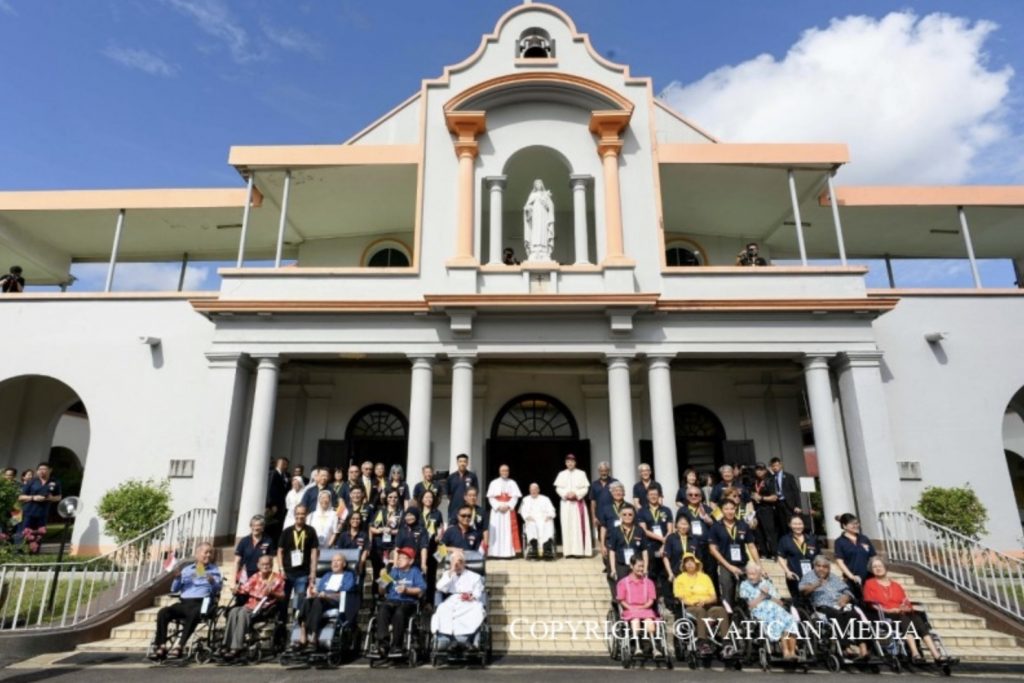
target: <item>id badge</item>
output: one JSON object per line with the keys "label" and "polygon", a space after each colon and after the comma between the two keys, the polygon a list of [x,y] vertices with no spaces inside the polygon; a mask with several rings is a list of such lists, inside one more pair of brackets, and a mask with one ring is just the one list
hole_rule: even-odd
{"label": "id badge", "polygon": [[629,565],[634,554],[634,549],[624,549],[623,552],[624,564]]}
{"label": "id badge", "polygon": [[392,539],[392,535],[390,533],[386,532],[383,535],[382,539],[383,543],[390,543]]}
{"label": "id badge", "polygon": [[296,568],[301,566],[303,562],[303,552],[299,550],[294,550],[290,552],[290,560],[291,568]]}
{"label": "id badge", "polygon": [[655,535],[662,536],[663,534],[662,528],[660,524],[656,524],[655,526],[654,524],[651,530]]}
{"label": "id badge", "polygon": [[621,520],[615,520],[613,525],[616,529],[617,528],[621,526]]}
{"label": "id badge", "polygon": [[742,549],[740,545],[736,544],[732,544],[729,549],[730,555],[730,562],[742,562]]}
{"label": "id badge", "polygon": [[801,560],[800,564],[801,568],[801,576],[806,575],[812,571],[812,565],[811,561],[807,560]]}
{"label": "id badge", "polygon": [[210,603],[210,596],[206,596],[202,601],[200,613],[205,615],[209,609]]}
{"label": "id badge", "polygon": [[691,525],[691,532],[693,536],[703,536],[703,528],[701,520],[694,520]]}

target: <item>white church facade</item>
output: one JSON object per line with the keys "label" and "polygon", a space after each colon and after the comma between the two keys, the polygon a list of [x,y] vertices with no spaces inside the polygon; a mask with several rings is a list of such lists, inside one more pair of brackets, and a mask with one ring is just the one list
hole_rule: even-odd
{"label": "white church facade", "polygon": [[[1008,258],[1024,269],[1024,187],[845,187],[832,177],[850,158],[843,144],[740,144],[721,141],[656,98],[650,81],[600,56],[567,15],[553,6],[524,3],[503,15],[475,52],[341,145],[232,147],[229,160],[246,185],[222,189],[0,192],[0,262],[21,263],[31,284],[68,285],[72,262],[108,262],[107,292],[35,291],[0,298],[0,322],[8,333],[0,363],[0,463],[25,469],[46,458],[55,438],[80,444],[82,510],[72,538],[82,553],[111,546],[94,511],[102,493],[128,477],[169,477],[176,511],[213,506],[223,539],[245,531],[250,515],[262,512],[270,459],[338,466],[365,459],[403,465],[411,483],[426,464],[448,471],[463,451],[484,479],[506,462],[521,486],[535,480],[548,490],[568,451],[592,474],[602,460],[630,487],[643,460],[673,496],[684,468],[711,471],[724,462],[781,458],[790,473],[817,475],[826,517],[857,511],[869,536],[879,535],[878,512],[909,509],[925,486],[971,484],[990,511],[988,544],[1011,551],[1022,546],[1018,496],[1024,488],[1024,290],[977,287],[959,290],[868,289],[865,268],[846,261],[888,255],[940,258]],[[216,292],[116,292],[117,264],[183,260],[229,261]],[[775,266],[736,266],[736,254],[752,241]]]}

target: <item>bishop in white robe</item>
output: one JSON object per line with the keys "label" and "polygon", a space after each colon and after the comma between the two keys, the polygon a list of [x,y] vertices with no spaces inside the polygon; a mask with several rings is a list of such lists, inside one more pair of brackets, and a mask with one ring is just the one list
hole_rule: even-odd
{"label": "bishop in white robe", "polygon": [[566,458],[566,469],[559,473],[554,483],[557,493],[561,499],[560,510],[563,557],[588,557],[592,555],[592,545],[589,514],[585,500],[590,484],[587,475],[576,468],[576,457],[570,453]]}
{"label": "bishop in white robe", "polygon": [[488,557],[512,558],[521,552],[521,541],[518,520],[515,510],[522,495],[517,483],[509,478],[510,471],[508,465],[501,465],[499,469],[499,477],[489,484],[487,496],[491,509],[489,517],[489,545],[487,551]]}

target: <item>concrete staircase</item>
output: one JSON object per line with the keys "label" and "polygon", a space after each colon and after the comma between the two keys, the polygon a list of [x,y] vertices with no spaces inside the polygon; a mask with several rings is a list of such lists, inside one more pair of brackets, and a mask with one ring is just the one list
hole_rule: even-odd
{"label": "concrete staircase", "polygon": [[[607,656],[603,626],[610,606],[610,593],[599,558],[587,559],[560,559],[554,562],[527,562],[520,559],[489,561],[487,572],[487,584],[490,597],[490,621],[493,630],[495,654],[543,656]],[[1014,637],[988,628],[985,619],[964,613],[956,602],[938,598],[934,589],[916,584],[912,576],[893,573],[894,578],[902,584],[911,600],[922,605],[947,648],[966,662],[1015,663],[1024,664],[1024,652]],[[173,599],[163,595],[155,600],[153,606],[137,611],[134,622],[113,628],[108,639],[79,646],[78,651],[97,652],[136,652],[143,655],[154,635],[157,610]],[[786,593],[781,569],[775,563],[766,563],[769,576]],[[227,576],[232,569],[229,549],[220,570]]]}

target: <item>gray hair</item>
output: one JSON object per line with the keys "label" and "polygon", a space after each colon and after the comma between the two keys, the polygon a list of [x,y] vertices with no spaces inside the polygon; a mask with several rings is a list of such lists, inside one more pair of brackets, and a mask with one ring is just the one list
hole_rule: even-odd
{"label": "gray hair", "polygon": [[649,470],[651,470],[651,466],[649,464],[645,463],[641,463],[638,467],[638,471]]}
{"label": "gray hair", "polygon": [[815,566],[825,566],[830,567],[831,565],[830,561],[825,556],[821,555],[816,555],[811,562]]}
{"label": "gray hair", "polygon": [[719,469],[719,472],[722,473],[727,470],[731,471],[734,469],[731,465],[725,464],[726,465],[722,465]]}
{"label": "gray hair", "polygon": [[250,525],[254,523],[265,523],[265,516],[257,514],[252,517],[250,521]]}
{"label": "gray hair", "polygon": [[395,479],[394,478],[397,473],[399,479],[404,481],[404,468],[400,465],[396,464],[391,466],[388,477],[389,480]]}
{"label": "gray hair", "polygon": [[602,461],[597,464],[598,469],[604,468],[611,469],[611,464],[607,461]]}
{"label": "gray hair", "polygon": [[616,489],[623,490],[621,491],[625,492],[625,488],[623,484],[617,481],[615,481],[608,485],[609,492]]}

